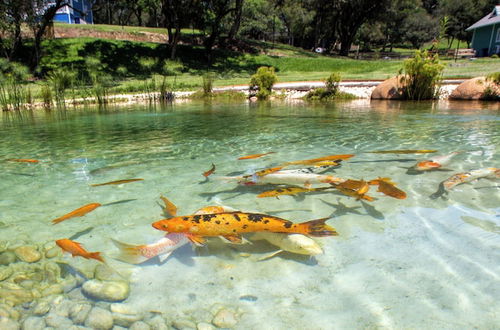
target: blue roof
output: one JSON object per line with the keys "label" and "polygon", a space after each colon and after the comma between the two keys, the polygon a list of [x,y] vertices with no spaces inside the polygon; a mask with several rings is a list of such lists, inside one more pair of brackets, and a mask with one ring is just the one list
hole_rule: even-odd
{"label": "blue roof", "polygon": [[495,24],[500,23],[500,5],[498,5],[494,7],[493,11],[466,29],[466,31],[474,30],[475,29]]}

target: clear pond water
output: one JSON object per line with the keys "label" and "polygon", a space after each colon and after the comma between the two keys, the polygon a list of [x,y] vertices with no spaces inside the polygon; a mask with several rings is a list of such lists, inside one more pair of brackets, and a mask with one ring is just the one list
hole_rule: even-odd
{"label": "clear pond water", "polygon": [[[90,304],[110,311],[110,303],[96,301],[81,293],[81,283],[92,278],[98,261],[58,254],[53,241],[68,237],[83,244],[88,251],[101,251],[109,266],[131,284],[128,298],[111,306],[115,324],[129,326],[132,322],[116,321],[121,310],[151,325],[160,319],[179,328],[211,322],[219,309],[226,309],[235,319],[231,326],[237,329],[307,329],[385,328],[494,329],[500,324],[500,181],[484,179],[458,186],[442,198],[430,199],[440,183],[455,173],[487,167],[500,167],[500,111],[498,103],[410,103],[357,101],[330,105],[280,104],[178,104],[167,107],[136,106],[102,109],[39,110],[0,114],[1,176],[0,187],[0,313],[5,326],[7,321],[22,324],[29,315],[45,326],[91,323],[61,308],[61,300],[69,305]],[[163,263],[154,258],[141,265],[131,265],[112,259],[118,252],[110,238],[133,244],[153,243],[163,235],[150,225],[163,217],[160,195],[166,196],[179,207],[179,214],[189,214],[206,205],[223,205],[244,211],[265,213],[298,222],[327,217],[340,236],[317,238],[325,253],[312,257],[285,252],[263,262],[258,259],[278,249],[262,240],[243,245],[226,244],[214,237],[205,247],[182,246]],[[365,180],[388,176],[409,196],[402,200],[387,197],[371,188],[369,194],[376,198],[374,202],[359,201],[333,191],[275,198],[256,198],[257,194],[274,187],[244,186],[218,179],[217,176],[240,174],[278,165],[288,161],[351,153],[356,156],[329,173],[344,178]],[[407,174],[408,168],[431,154],[373,154],[368,151],[397,149],[436,149],[438,155],[461,151],[445,169],[416,175]],[[52,226],[50,221],[90,202],[105,205],[85,215]],[[43,258],[30,264],[7,255],[21,246],[33,246]],[[49,262],[62,269],[56,278],[28,275]],[[143,178],[139,182],[95,187],[89,185],[128,178]],[[240,161],[239,156],[275,151],[263,158]],[[215,164],[217,171],[206,181],[202,174]],[[38,163],[3,161],[10,158],[37,159]],[[49,303],[51,309],[36,313],[41,301]]]}

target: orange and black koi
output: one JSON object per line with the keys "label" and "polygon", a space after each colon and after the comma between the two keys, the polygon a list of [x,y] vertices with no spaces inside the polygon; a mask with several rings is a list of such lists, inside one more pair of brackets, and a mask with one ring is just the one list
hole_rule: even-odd
{"label": "orange and black koi", "polygon": [[288,220],[264,214],[236,212],[222,212],[224,213],[190,215],[182,216],[156,221],[151,225],[156,229],[172,233],[185,233],[191,241],[197,244],[203,244],[205,241],[204,236],[222,236],[232,242],[242,242],[241,233],[259,232],[296,233],[319,237],[337,235],[335,229],[325,224],[325,222],[328,218],[319,219],[296,224]]}

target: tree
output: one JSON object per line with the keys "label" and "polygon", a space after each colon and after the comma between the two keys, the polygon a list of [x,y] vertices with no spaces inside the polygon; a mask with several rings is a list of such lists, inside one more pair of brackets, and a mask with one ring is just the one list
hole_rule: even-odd
{"label": "tree", "polygon": [[405,21],[402,27],[401,27],[404,32],[404,40],[410,42],[414,48],[420,48],[425,42],[429,41],[438,36],[439,32],[439,25],[436,19],[432,17],[423,9],[418,9],[414,14],[409,16]]}

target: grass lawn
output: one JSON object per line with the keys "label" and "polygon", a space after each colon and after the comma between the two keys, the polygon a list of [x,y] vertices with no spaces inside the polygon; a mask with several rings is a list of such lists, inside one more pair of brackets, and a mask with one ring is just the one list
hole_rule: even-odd
{"label": "grass lawn", "polygon": [[[215,49],[211,67],[206,64],[204,49],[200,46],[179,45],[177,61],[168,60],[169,50],[167,44],[86,38],[55,39],[43,41],[44,55],[40,68],[42,73],[47,73],[57,68],[68,69],[75,73],[75,85],[81,85],[75,90],[78,95],[88,93],[88,72],[87,61],[92,58],[98,60],[103,74],[108,75],[113,83],[109,90],[110,94],[151,92],[156,90],[163,79],[163,75],[168,75],[167,82],[176,90],[193,90],[200,89],[202,85],[202,75],[209,71],[214,73],[214,87],[248,84],[251,75],[261,66],[274,66],[280,82],[293,81],[323,80],[333,72],[339,72],[343,80],[383,80],[396,75],[402,66],[402,60],[385,59],[367,60],[358,60],[342,57],[326,56],[287,45],[253,41],[248,42],[258,51],[252,54]],[[444,78],[468,78],[487,74],[500,67],[500,59],[483,58],[473,60],[465,59],[441,61],[445,64]],[[42,80],[31,84],[32,93],[35,98],[40,99]],[[111,26],[93,24],[92,28],[107,29]],[[153,28],[123,27],[132,31]],[[78,28],[89,28],[85,25],[78,25]],[[117,29],[112,25],[112,31]]]}

